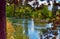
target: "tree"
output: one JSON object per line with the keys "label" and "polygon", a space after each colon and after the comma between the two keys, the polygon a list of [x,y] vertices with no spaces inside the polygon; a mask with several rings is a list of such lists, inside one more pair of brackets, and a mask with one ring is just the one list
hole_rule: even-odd
{"label": "tree", "polygon": [[12,17],[14,14],[14,4],[10,5],[12,6],[6,6],[6,16],[8,17]]}
{"label": "tree", "polygon": [[6,39],[6,23],[5,25],[6,21],[5,23],[6,19],[6,17],[5,13],[6,15],[5,11],[6,13],[5,8],[5,4],[6,6],[5,0],[0,0],[0,6],[1,4],[0,9],[0,39]]}
{"label": "tree", "polygon": [[57,1],[55,0],[53,0],[54,4],[53,2],[52,14],[52,18],[54,16],[56,16],[56,12],[58,11],[58,6],[60,6],[60,4],[55,2]]}
{"label": "tree", "polygon": [[49,11],[47,7],[48,6],[44,6],[42,10],[41,8],[41,14],[43,17],[43,19],[49,18]]}
{"label": "tree", "polygon": [[55,16],[58,9],[58,6],[57,5],[53,5],[52,11],[52,15]]}

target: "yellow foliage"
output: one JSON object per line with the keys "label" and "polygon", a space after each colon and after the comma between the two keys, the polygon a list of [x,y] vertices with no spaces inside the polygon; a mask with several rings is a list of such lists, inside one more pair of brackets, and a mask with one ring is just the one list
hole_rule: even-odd
{"label": "yellow foliage", "polygon": [[6,21],[6,29],[7,35],[7,39],[14,39],[13,33],[16,31],[14,30],[13,26],[10,21]]}
{"label": "yellow foliage", "polygon": [[11,32],[12,33],[15,31],[11,22],[7,21],[6,22],[6,28],[7,32]]}

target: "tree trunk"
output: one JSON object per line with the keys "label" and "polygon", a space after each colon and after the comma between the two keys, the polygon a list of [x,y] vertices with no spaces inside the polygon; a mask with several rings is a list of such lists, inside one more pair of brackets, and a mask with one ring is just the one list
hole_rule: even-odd
{"label": "tree trunk", "polygon": [[56,0],[54,0],[53,3],[52,14],[52,16],[55,16],[58,9],[58,3],[57,5]]}
{"label": "tree trunk", "polygon": [[5,0],[0,0],[0,6],[1,4],[0,9],[0,39],[6,39],[6,34],[5,23],[6,19],[5,21]]}

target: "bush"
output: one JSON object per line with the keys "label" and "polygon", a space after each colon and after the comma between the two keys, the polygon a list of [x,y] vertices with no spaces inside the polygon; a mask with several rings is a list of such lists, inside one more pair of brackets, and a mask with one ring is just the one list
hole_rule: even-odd
{"label": "bush", "polygon": [[6,6],[6,16],[8,17],[12,17],[14,14],[14,4],[10,5],[12,6]]}

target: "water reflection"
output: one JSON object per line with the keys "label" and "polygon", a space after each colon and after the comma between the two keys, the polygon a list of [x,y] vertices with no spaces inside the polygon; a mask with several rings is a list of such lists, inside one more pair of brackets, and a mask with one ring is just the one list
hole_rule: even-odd
{"label": "water reflection", "polygon": [[34,22],[32,18],[31,27],[31,31],[34,32]]}
{"label": "water reflection", "polygon": [[39,31],[35,30],[34,28],[35,24],[34,26],[34,20],[32,19],[24,19],[26,20],[22,20],[24,21],[22,25],[24,30],[23,32],[27,34],[29,37],[29,39],[39,39],[40,38],[39,35]]}
{"label": "water reflection", "polygon": [[46,27],[51,26],[51,22],[50,24],[43,24],[46,25],[42,27],[39,22],[38,26],[34,24],[37,24],[33,22],[35,21],[32,19],[23,19],[21,24],[22,24],[24,31],[23,31],[28,37],[29,35],[29,39],[40,39],[41,37],[40,36],[42,32],[41,33],[40,29],[46,29]]}
{"label": "water reflection", "polygon": [[[40,29],[47,29],[47,28],[50,28],[52,24],[52,23],[46,23],[46,24],[44,24],[44,26],[40,25],[41,23],[37,23],[37,26],[34,19],[15,19],[12,22],[15,23],[15,26],[16,24],[21,24],[23,28],[23,34],[26,34],[27,36],[29,36],[29,39],[39,39],[42,38],[40,37],[41,34],[43,35],[42,31],[40,31]],[[60,28],[58,28],[58,33],[59,33],[59,35],[57,37],[59,37],[60,36]],[[12,20],[12,19],[11,19]],[[17,21],[16,20],[17,20]],[[16,21],[16,22],[15,22]]]}

